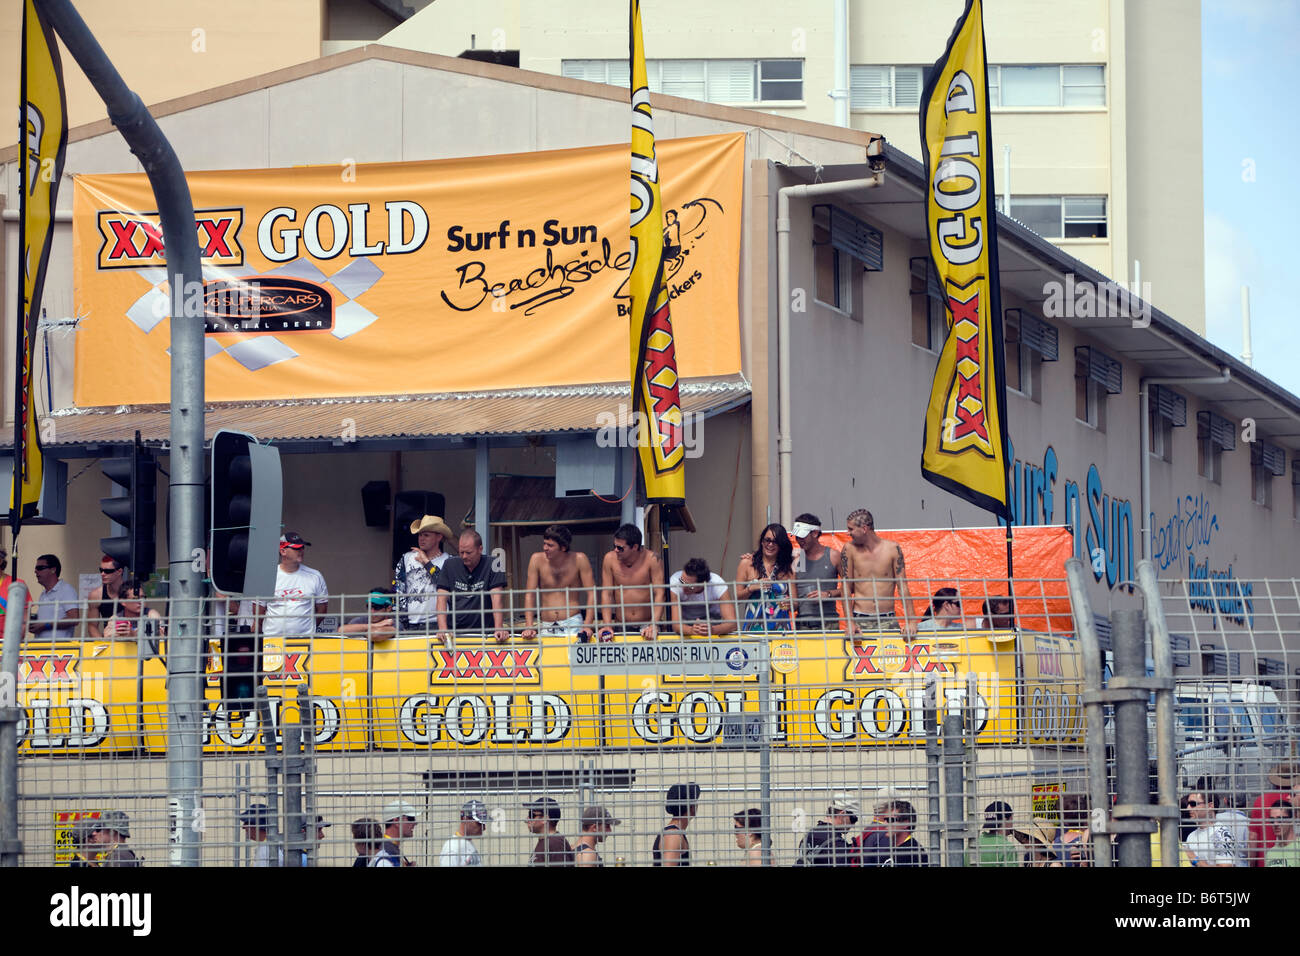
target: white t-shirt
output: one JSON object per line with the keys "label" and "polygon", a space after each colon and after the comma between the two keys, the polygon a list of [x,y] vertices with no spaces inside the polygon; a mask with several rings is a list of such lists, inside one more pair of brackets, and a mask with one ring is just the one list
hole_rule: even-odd
{"label": "white t-shirt", "polygon": [[727,596],[728,590],[724,579],[715,572],[710,572],[709,582],[703,591],[686,594],[682,580],[683,571],[679,570],[673,573],[669,580],[671,593],[681,603],[683,617],[688,620],[702,619],[706,613],[704,609],[707,594],[708,613],[715,619],[721,617],[721,607],[719,603]]}
{"label": "white t-shirt", "polygon": [[[62,619],[69,610],[80,609],[80,600],[76,591],[68,582],[59,579],[53,587],[43,593],[31,614],[31,620],[41,622],[50,622]],[[37,633],[35,637],[41,640],[57,640],[74,638],[76,631],[76,622],[73,620],[64,625],[57,626]]]}
{"label": "white t-shirt", "polygon": [[482,861],[478,851],[470,840],[462,836],[457,835],[444,842],[438,860],[438,867],[457,867],[480,866]]}
{"label": "white t-shirt", "polygon": [[275,600],[266,604],[262,632],[266,636],[297,636],[314,634],[315,630],[314,605],[329,598],[326,582],[320,573],[302,564],[297,571],[287,572],[277,566]]}
{"label": "white t-shirt", "polygon": [[1245,866],[1245,844],[1238,845],[1231,827],[1224,826],[1216,822],[1208,827],[1199,827],[1185,841],[1186,848],[1197,864],[1205,863],[1211,866],[1230,864],[1234,866]]}
{"label": "white t-shirt", "polygon": [[[400,613],[408,615],[410,624],[417,625],[436,621],[436,607],[437,597],[436,584],[437,574],[432,573],[415,559],[413,552],[408,551],[402,556],[397,571],[398,609]],[[450,556],[441,552],[430,560],[429,567],[436,571],[441,569]]]}

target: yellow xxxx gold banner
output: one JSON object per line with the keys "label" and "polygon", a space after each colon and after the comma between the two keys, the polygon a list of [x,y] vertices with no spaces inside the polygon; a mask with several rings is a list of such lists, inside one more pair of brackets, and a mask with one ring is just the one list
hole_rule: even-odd
{"label": "yellow xxxx gold banner", "polygon": [[684,425],[679,394],[676,343],[670,311],[668,290],[664,283],[665,261],[665,222],[641,27],[639,0],[630,0],[631,152],[631,321],[630,325],[631,383],[634,409],[638,414],[638,448],[647,501],[684,502]]}
{"label": "yellow xxxx gold banner", "polygon": [[943,55],[936,63],[922,97],[920,123],[927,183],[927,221],[931,260],[945,299],[949,332],[939,356],[925,421],[922,472],[927,480],[1001,517],[1008,516],[1004,367],[993,178],[990,159],[992,147],[981,1],[969,0]]}
{"label": "yellow xxxx gold banner", "polygon": [[42,489],[43,463],[34,408],[32,359],[45,275],[52,239],[58,185],[62,172],[67,139],[66,102],[57,43],[52,29],[42,19],[34,0],[24,0],[20,110],[20,237],[19,242],[22,292],[17,319],[14,470],[10,499],[10,527],[16,535],[24,517],[34,517]]}
{"label": "yellow xxxx gold banner", "polygon": [[[199,297],[208,320],[206,374],[208,401],[422,393],[626,381],[631,262],[627,212],[628,149],[625,145],[408,163],[190,173],[204,283],[187,280],[182,296]],[[169,401],[169,299],[162,232],[146,178],[139,174],[77,176],[74,197],[75,292],[80,317],[74,398],[79,406]],[[658,157],[670,183],[663,200],[673,240],[662,277],[686,359],[678,371],[687,378],[739,372],[738,271],[744,136],[730,134],[663,142]]]}

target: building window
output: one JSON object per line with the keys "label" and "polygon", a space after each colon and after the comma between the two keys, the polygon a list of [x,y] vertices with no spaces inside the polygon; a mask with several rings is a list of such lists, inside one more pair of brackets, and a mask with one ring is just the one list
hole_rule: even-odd
{"label": "building window", "polygon": [[[1052,239],[1071,238],[1106,238],[1108,234],[1107,221],[1107,196],[1015,196],[1011,198],[1011,217],[1044,238]],[[998,210],[1005,212],[1005,198],[998,196]]]}
{"label": "building window", "polygon": [[853,278],[861,269],[854,269],[854,262],[847,254],[831,245],[829,229],[815,223],[813,232],[815,277],[815,298],[822,303],[860,320],[854,313]]}
{"label": "building window", "polygon": [[850,67],[850,108],[854,110],[914,109],[919,108],[923,87],[933,67],[925,66],[858,65]]}
{"label": "building window", "polygon": [[857,321],[862,321],[864,309],[860,293],[864,272],[883,270],[883,234],[873,226],[832,204],[821,203],[812,206],[815,283],[815,296],[817,300],[846,314]]}
{"label": "building window", "polygon": [[1300,522],[1300,460],[1293,458],[1292,465],[1293,512],[1293,519]]}
{"label": "building window", "polygon": [[[802,101],[803,59],[674,59],[647,61],[647,79],[652,92],[722,104],[767,102],[784,103]],[[628,60],[562,60],[562,76],[624,87],[631,85]]]}
{"label": "building window", "polygon": [[1119,394],[1122,389],[1122,367],[1118,361],[1095,348],[1083,346],[1075,348],[1076,366],[1076,419],[1103,433],[1106,429],[1106,398],[1112,394]]}
{"label": "building window", "polygon": [[1252,500],[1257,504],[1271,509],[1272,499],[1272,479],[1285,473],[1285,453],[1283,449],[1263,441],[1256,441],[1251,443]]}
{"label": "building window", "polygon": [[1186,426],[1186,401],[1181,395],[1166,387],[1158,385],[1150,385],[1148,393],[1149,454],[1168,462],[1172,462],[1172,428]]}
{"label": "building window", "polygon": [[1104,64],[1062,64],[1058,65],[1010,66],[989,66],[989,100],[992,107],[1042,107],[1046,108],[1081,107],[1104,107],[1106,103]]}
{"label": "building window", "polygon": [[1026,311],[1019,309],[1007,309],[1004,318],[1004,345],[1006,380],[1007,387],[1036,403],[1042,403],[1042,362],[1056,361],[1058,356],[1057,330]]}
{"label": "building window", "polygon": [[913,257],[910,261],[911,280],[912,344],[936,353],[940,351],[946,339],[948,332],[945,300],[936,275],[927,257]]}
{"label": "building window", "polygon": [[1216,483],[1222,483],[1222,454],[1235,448],[1235,428],[1232,422],[1207,410],[1202,410],[1197,413],[1198,445],[1198,472],[1200,476]]}

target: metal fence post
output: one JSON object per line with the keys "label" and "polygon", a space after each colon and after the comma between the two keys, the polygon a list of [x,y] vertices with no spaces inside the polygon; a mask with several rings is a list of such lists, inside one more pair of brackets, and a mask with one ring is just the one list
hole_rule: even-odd
{"label": "metal fence post", "polygon": [[[1085,744],[1088,772],[1089,805],[1104,810],[1107,801],[1104,717],[1104,694],[1101,686],[1102,656],[1088,595],[1085,567],[1077,557],[1065,561],[1069,594],[1076,635],[1080,638],[1084,667],[1084,702],[1086,714]],[[1093,827],[1092,832],[1094,866],[1110,867],[1111,862],[1108,837],[1104,829]]]}
{"label": "metal fence post", "polygon": [[770,709],[770,646],[767,640],[762,640],[759,652],[758,672],[759,676],[760,762],[760,797],[762,862],[764,866],[772,866],[771,775],[771,744],[774,733],[775,714]]}
{"label": "metal fence post", "polygon": [[1167,866],[1176,866],[1179,859],[1179,811],[1177,798],[1173,664],[1170,636],[1158,587],[1154,565],[1149,559],[1137,564],[1137,578],[1144,597],[1151,638],[1155,679],[1161,684],[1156,690],[1156,739],[1158,791],[1158,814],[1162,863]]}
{"label": "metal fence post", "polygon": [[279,839],[279,814],[278,810],[279,772],[281,762],[277,757],[276,729],[272,718],[267,688],[259,683],[255,688],[255,703],[261,730],[267,782],[266,802],[268,819],[271,828],[267,838],[277,843]]}
{"label": "metal fence post", "polygon": [[[1139,685],[1145,680],[1145,613],[1138,609],[1114,609],[1111,614],[1112,638],[1115,667],[1115,691],[1125,691],[1115,703],[1115,753],[1117,806],[1131,807],[1149,804],[1148,736],[1146,718],[1147,691]],[[1118,862],[1122,867],[1150,867],[1150,843],[1145,821],[1133,820],[1121,828],[1118,817],[1111,829],[1118,832]]]}
{"label": "metal fence post", "polygon": [[[17,673],[25,614],[15,612],[6,614],[3,638],[3,648],[0,652],[0,866],[16,867],[23,851],[18,828],[18,790],[17,725],[22,717],[22,709],[17,706]],[[27,588],[21,581],[12,581],[8,593],[8,607],[22,608],[26,607]]]}
{"label": "metal fence post", "polygon": [[944,771],[945,809],[945,834],[944,866],[959,867],[964,864],[964,791],[963,760],[965,748],[962,730],[963,714],[954,709],[950,699],[943,720],[943,736],[942,747]]}
{"label": "metal fence post", "polygon": [[316,786],[314,754],[315,750],[315,728],[314,724],[315,706],[306,684],[299,686],[297,690],[302,746],[302,770],[303,814],[308,830],[305,841],[306,865],[317,866],[317,852],[319,848],[317,820],[319,811],[316,796]]}
{"label": "metal fence post", "polygon": [[923,711],[927,784],[927,814],[931,848],[938,854],[942,837],[940,806],[940,762],[942,751],[938,737],[937,714],[937,680],[931,675],[926,678]]}
{"label": "metal fence post", "polygon": [[304,824],[302,782],[302,761],[300,755],[301,729],[296,717],[292,721],[283,720],[282,745],[285,797],[285,833],[280,843],[284,858],[283,865],[287,867],[301,867],[302,863],[300,852],[303,848]]}

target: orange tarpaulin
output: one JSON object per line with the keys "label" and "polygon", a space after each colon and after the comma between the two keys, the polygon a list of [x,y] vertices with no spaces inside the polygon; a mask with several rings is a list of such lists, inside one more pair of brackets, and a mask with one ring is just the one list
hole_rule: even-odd
{"label": "orange tarpaulin", "polygon": [[[884,539],[897,542],[903,550],[913,614],[919,619],[935,591],[943,587],[955,587],[962,598],[963,615],[973,624],[987,597],[1007,594],[1005,528],[881,530],[877,532]],[[1064,563],[1074,552],[1072,531],[1064,527],[1016,527],[1013,533],[1014,589],[1019,627],[1062,634],[1074,631],[1065,580]],[[851,539],[848,531],[822,531],[821,543],[840,549]],[[895,605],[901,621],[901,603]]]}

